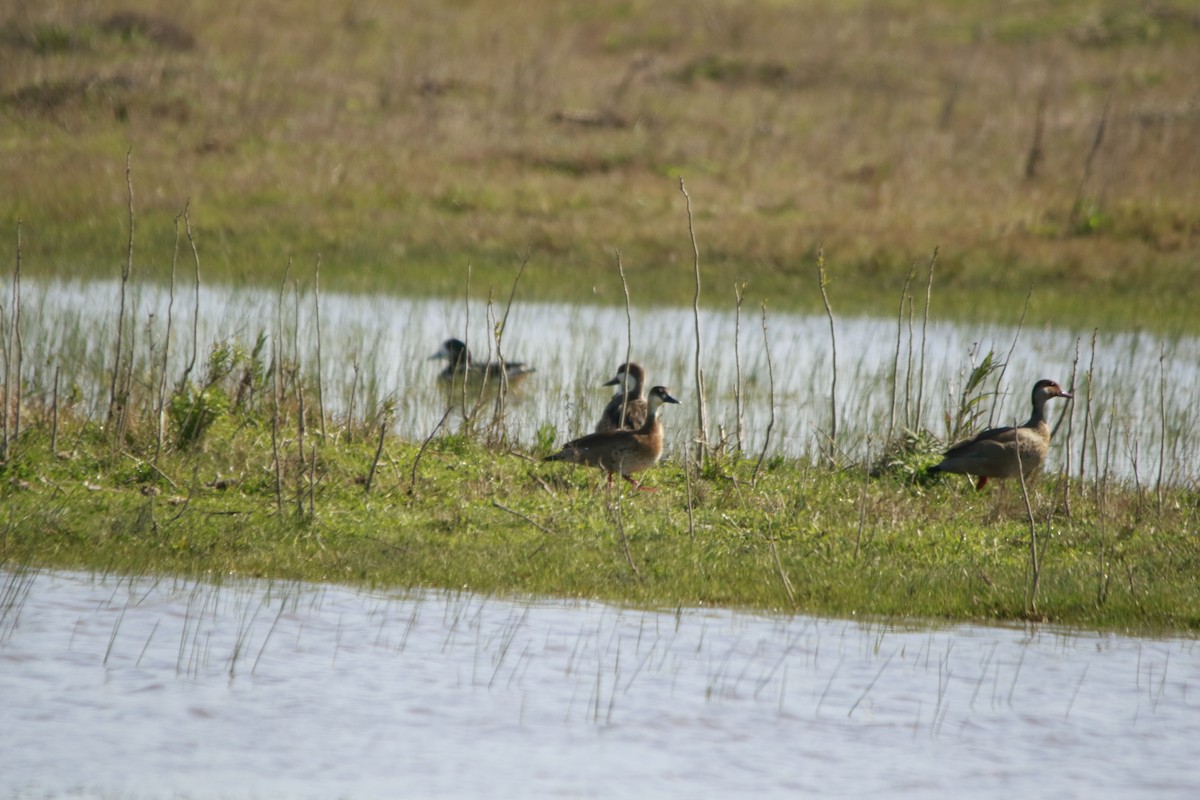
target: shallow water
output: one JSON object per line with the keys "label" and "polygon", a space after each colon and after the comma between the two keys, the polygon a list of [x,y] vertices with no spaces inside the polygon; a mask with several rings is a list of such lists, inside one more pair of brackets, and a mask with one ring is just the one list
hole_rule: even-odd
{"label": "shallow water", "polygon": [[361,592],[336,586],[227,580],[222,584],[10,569],[0,575],[0,790],[7,797],[663,797],[926,796],[1195,797],[1200,789],[1200,654],[1196,641],[966,626],[939,629],[702,609],[659,613],[584,602],[501,599],[447,592]]}
{"label": "shallow water", "polygon": [[[990,351],[1011,360],[978,424],[1013,424],[1029,417],[1029,391],[1036,380],[1048,376],[1068,385],[1076,372],[1077,400],[1071,405],[1055,400],[1050,410],[1073,414],[1056,436],[1050,468],[1067,465],[1093,479],[1111,475],[1153,486],[1161,466],[1164,483],[1186,483],[1200,474],[1200,338],[1184,337],[1165,342],[1139,333],[1097,332],[1093,356],[1092,332],[933,323],[923,336],[920,319],[899,326],[896,319],[836,318],[837,389],[828,319],[822,316],[769,313],[764,336],[760,309],[745,307],[739,322],[730,305],[703,312],[701,365],[706,379],[709,439],[738,440],[738,371],[741,367],[742,444],[747,452],[808,457],[821,450],[832,432],[831,394],[836,399],[838,444],[851,458],[868,459],[907,424],[947,436],[945,417],[957,407],[967,373]],[[424,439],[442,418],[447,399],[435,386],[442,364],[428,359],[447,336],[465,337],[479,356],[486,354],[499,309],[459,301],[325,294],[320,297],[321,376],[327,408],[346,412],[353,403],[357,417],[384,400],[395,401],[395,431],[409,439]],[[515,302],[503,330],[503,357],[530,363],[538,369],[511,403],[504,427],[508,436],[528,445],[541,427],[549,426],[559,442],[590,430],[610,395],[601,385],[625,359],[627,322],[623,308]],[[61,364],[65,386],[75,383],[82,407],[101,417],[106,409],[118,294],[114,283],[25,283],[22,313],[27,364]],[[667,410],[668,457],[696,437],[695,324],[691,310],[653,308],[632,310],[633,359],[646,365],[651,383],[668,384],[685,405]],[[235,340],[250,348],[259,332],[272,333],[281,307],[278,293],[215,286],[200,291],[198,376],[212,342]],[[181,290],[172,307],[163,291],[142,286],[129,301],[130,316],[138,322],[137,351],[161,353],[171,312],[172,384],[192,354],[192,290]],[[317,298],[289,293],[282,306],[288,348],[294,348],[308,374],[317,373]],[[52,384],[53,374],[44,367],[37,373],[44,396]],[[1085,423],[1090,429],[1087,458],[1082,458]]]}

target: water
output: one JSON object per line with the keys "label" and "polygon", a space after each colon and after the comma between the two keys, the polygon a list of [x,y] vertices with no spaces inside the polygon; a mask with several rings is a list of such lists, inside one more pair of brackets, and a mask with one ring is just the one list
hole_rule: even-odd
{"label": "water", "polygon": [[577,601],[510,600],[443,592],[361,592],[335,586],[227,580],[222,584],[10,569],[0,573],[0,795],[8,797],[366,798],[422,797],[791,797],[808,795],[1013,797],[1196,797],[1200,786],[1200,653],[1194,640],[961,626],[940,629],[703,609],[661,613]]}
{"label": "water", "polygon": [[[1070,410],[1073,416],[1056,437],[1050,469],[1070,463],[1075,475],[1085,463],[1089,479],[1113,476],[1147,485],[1157,483],[1160,461],[1164,483],[1188,483],[1200,474],[1200,337],[1181,337],[1165,341],[1140,333],[1098,332],[1093,357],[1090,331],[930,323],[922,358],[920,320],[897,327],[897,319],[837,318],[837,443],[848,456],[868,461],[905,422],[947,435],[944,418],[957,407],[966,375],[990,351],[1009,363],[980,424],[1013,424],[1029,417],[1029,393],[1035,380],[1048,376],[1067,385],[1075,371],[1078,398],[1071,406],[1056,400],[1051,412]],[[832,429],[833,357],[827,318],[770,312],[765,336],[759,309],[746,307],[739,322],[730,306],[702,313],[702,365],[707,383],[709,438],[738,441],[738,363],[742,372],[742,442],[747,453],[809,457],[823,448]],[[328,410],[363,410],[394,400],[396,433],[408,439],[423,440],[443,416],[447,398],[434,387],[442,363],[427,360],[446,336],[466,337],[478,356],[486,353],[499,309],[457,301],[329,294],[320,297],[321,378]],[[511,403],[505,432],[519,443],[530,445],[545,425],[559,442],[591,430],[610,394],[602,385],[626,357],[625,309],[515,302],[502,339],[505,359],[527,361],[539,370]],[[27,365],[61,364],[64,388],[74,385],[80,408],[102,419],[107,406],[118,294],[115,283],[25,283],[22,314]],[[633,359],[647,367],[650,382],[668,385],[686,405],[667,410],[668,458],[695,437],[697,418],[694,321],[690,310],[654,308],[633,310]],[[274,332],[281,301],[277,292],[216,287],[200,291],[198,376],[212,342],[237,340],[249,348],[260,332]],[[161,358],[168,312],[172,314],[172,384],[190,357],[194,300],[190,289],[182,290],[171,308],[163,291],[141,286],[129,301],[130,316],[138,322],[135,350]],[[308,375],[317,374],[316,298],[288,293],[282,306],[287,348],[295,349]],[[25,395],[48,397],[54,372],[40,365],[26,378],[35,384]],[[1091,412],[1088,458],[1083,459],[1085,414]]]}

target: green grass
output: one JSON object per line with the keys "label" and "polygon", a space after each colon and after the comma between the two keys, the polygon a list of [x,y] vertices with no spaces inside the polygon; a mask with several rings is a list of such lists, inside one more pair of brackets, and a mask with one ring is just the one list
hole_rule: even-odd
{"label": "green grass", "polygon": [[[0,20],[0,153],[0,250],[11,252],[16,220],[24,220],[26,265],[39,274],[111,276],[124,256],[125,153],[132,150],[139,270],[165,282],[176,215],[189,203],[207,278],[274,285],[289,257],[308,264],[321,253],[329,288],[442,295],[462,289],[456,278],[471,263],[479,295],[506,287],[517,264],[529,255],[529,299],[620,303],[613,252],[621,250],[637,303],[689,303],[692,259],[679,177],[692,195],[706,287],[723,292],[737,280],[782,309],[821,310],[812,277],[814,254],[823,245],[839,310],[891,316],[909,265],[940,247],[939,316],[1010,321],[1033,288],[1030,323],[1197,333],[1188,297],[1197,280],[1199,122],[1191,109],[1200,26],[1192,3],[1170,2],[1133,10],[1116,0],[1058,3],[1053,9],[979,2],[749,3],[631,2],[601,11],[545,0],[525,4],[519,26],[505,8],[486,3],[340,5],[257,0],[232,12],[211,0],[180,6],[155,0],[135,4],[140,17],[112,18],[129,4],[100,0],[85,7],[25,4]],[[1026,174],[1040,112],[1043,132],[1036,169]]]}
{"label": "green grass", "polygon": [[1115,486],[1073,485],[1068,515],[1062,485],[1049,476],[1030,485],[1041,559],[1040,588],[1030,602],[1029,526],[1018,486],[1001,486],[978,495],[959,479],[922,483],[777,459],[766,464],[754,484],[752,463],[721,459],[689,477],[679,463],[664,464],[646,477],[658,492],[610,491],[594,470],[539,462],[534,454],[485,445],[471,435],[452,434],[433,439],[415,467],[419,445],[388,439],[369,494],[364,489],[376,446],[333,430],[323,443],[310,431],[303,467],[294,433],[283,443],[283,510],[277,509],[269,425],[250,416],[230,413],[189,449],[166,449],[154,467],[151,443],[132,438],[117,452],[97,425],[71,426],[58,434],[72,448],[51,457],[43,424],[23,435],[3,469],[0,561],[127,573],[266,576],[373,586],[433,586],[493,593],[586,597],[659,608],[710,605],[788,612],[994,622],[1032,619],[1088,628],[1152,632],[1200,630],[1200,539],[1197,528],[1200,499],[1194,489],[1169,489],[1160,506],[1154,494]]}

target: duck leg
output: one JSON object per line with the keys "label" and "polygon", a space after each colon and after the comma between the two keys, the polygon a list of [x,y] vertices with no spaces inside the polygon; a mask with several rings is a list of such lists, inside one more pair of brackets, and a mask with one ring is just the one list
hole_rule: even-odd
{"label": "duck leg", "polygon": [[658,490],[654,487],[647,487],[641,482],[634,480],[631,476],[622,474],[622,477],[638,490],[642,491],[653,492]]}

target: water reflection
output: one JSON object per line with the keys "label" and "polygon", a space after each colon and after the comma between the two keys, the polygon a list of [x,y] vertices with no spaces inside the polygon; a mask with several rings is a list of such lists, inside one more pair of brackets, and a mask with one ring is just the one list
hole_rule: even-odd
{"label": "water reflection", "polygon": [[[809,457],[827,445],[836,406],[838,445],[850,457],[865,459],[906,423],[946,434],[945,417],[956,409],[967,374],[991,350],[1002,361],[1013,355],[985,416],[994,424],[1021,422],[1029,416],[1029,391],[1035,380],[1048,376],[1068,385],[1074,373],[1078,398],[1054,445],[1050,468],[1066,463],[1068,447],[1073,472],[1157,482],[1160,465],[1165,482],[1188,482],[1200,472],[1200,412],[1194,399],[1200,392],[1200,339],[1189,337],[1164,342],[1140,333],[1096,333],[1094,354],[1091,332],[930,323],[928,330],[892,319],[842,318],[836,320],[836,386],[829,325],[824,317],[770,313],[764,326],[758,310],[746,310],[739,320],[731,310],[702,312],[702,367],[707,388],[709,439],[741,440],[746,451]],[[399,435],[423,439],[445,414],[446,396],[433,389],[441,363],[427,358],[448,335],[462,336],[480,359],[496,355],[488,337],[502,311],[458,301],[324,294],[320,303],[322,376],[327,404],[345,410],[393,399]],[[591,430],[609,394],[601,385],[626,358],[625,309],[516,302],[505,324],[503,356],[536,367],[506,416],[506,433],[529,445],[540,427],[552,426],[559,442]],[[26,363],[61,363],[65,376],[76,382],[84,404],[101,413],[106,399],[117,291],[113,283],[25,284]],[[668,414],[668,453],[677,453],[697,434],[695,323],[689,310],[655,308],[632,311],[632,358],[647,367],[649,384],[666,384],[687,405]],[[211,341],[235,339],[247,344],[275,328],[281,298],[274,292],[216,287],[200,291],[198,336],[201,363]],[[194,300],[184,292],[170,309],[164,292],[142,286],[133,305],[142,345],[161,349],[168,310],[173,316],[172,350],[175,376],[190,356]],[[307,372],[317,371],[315,298],[287,294],[283,314],[288,344],[295,344]],[[1081,458],[1085,427],[1088,432],[1088,458]]]}
{"label": "water reflection", "polygon": [[1194,797],[1200,786],[1195,764],[1200,755],[1200,655],[1194,641],[962,626],[934,629],[697,609],[658,613],[585,602],[510,600],[443,592],[358,592],[336,586],[230,581],[221,586],[176,580],[12,570],[0,573],[0,792],[8,796],[364,797],[633,796],[750,797],[835,794],[1022,796]]}

